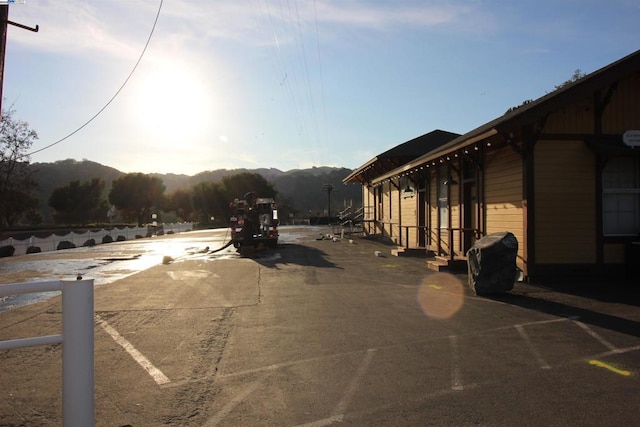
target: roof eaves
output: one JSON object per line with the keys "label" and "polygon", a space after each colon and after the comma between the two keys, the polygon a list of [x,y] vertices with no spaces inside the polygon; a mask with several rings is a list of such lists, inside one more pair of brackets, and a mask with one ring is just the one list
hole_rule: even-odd
{"label": "roof eaves", "polygon": [[[378,184],[384,181],[407,173],[414,172],[431,162],[441,157],[449,155],[463,148],[474,144],[482,140],[497,134],[497,129],[490,128],[474,136],[469,136],[473,131],[454,140],[439,149],[434,150],[406,164],[372,180],[372,184]],[[485,129],[482,127],[475,130]]]}
{"label": "roof eaves", "polygon": [[567,85],[513,110],[459,137],[404,165],[376,178],[372,183],[376,184],[414,169],[418,168],[427,163],[452,153],[467,146],[472,145],[481,140],[497,134],[500,128],[521,124],[533,118],[541,116],[552,110],[560,103],[567,102],[571,99],[586,95],[595,88],[602,87],[625,74],[640,69],[640,50],[637,51],[582,78],[571,84]]}

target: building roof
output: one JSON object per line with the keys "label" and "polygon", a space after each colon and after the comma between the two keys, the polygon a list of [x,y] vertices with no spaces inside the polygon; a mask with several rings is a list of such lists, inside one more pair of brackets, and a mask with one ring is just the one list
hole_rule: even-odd
{"label": "building roof", "polygon": [[350,175],[343,179],[343,183],[354,182],[367,183],[381,174],[385,173],[409,162],[451,141],[460,136],[460,134],[439,130],[435,130],[426,134],[405,142],[390,149],[378,155],[353,171]]}
{"label": "building roof", "polygon": [[598,70],[570,84],[564,86],[546,95],[507,112],[503,115],[420,156],[396,168],[371,179],[370,182],[378,182],[419,168],[427,163],[447,155],[497,134],[504,134],[517,127],[534,124],[539,120],[562,107],[591,95],[596,91],[605,88],[635,72],[640,71],[640,50],[633,53]]}

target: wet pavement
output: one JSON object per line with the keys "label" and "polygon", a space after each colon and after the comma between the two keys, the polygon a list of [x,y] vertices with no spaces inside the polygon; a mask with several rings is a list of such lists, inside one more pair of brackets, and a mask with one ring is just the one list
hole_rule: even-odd
{"label": "wet pavement", "polygon": [[[209,261],[240,257],[235,248],[231,246],[213,254],[212,252],[224,246],[230,239],[230,229],[207,229],[126,241],[117,241],[107,244],[4,258],[0,258],[0,284],[16,283],[30,281],[73,280],[80,276],[93,279],[96,286],[108,284],[158,265],[169,259],[173,262],[197,259]],[[0,312],[40,301],[58,295],[59,291],[40,293],[0,297]],[[302,234],[295,232],[296,228],[283,227],[283,233],[280,241],[284,243],[293,242],[301,238]],[[321,234],[327,231],[326,227],[309,227],[303,231]]]}

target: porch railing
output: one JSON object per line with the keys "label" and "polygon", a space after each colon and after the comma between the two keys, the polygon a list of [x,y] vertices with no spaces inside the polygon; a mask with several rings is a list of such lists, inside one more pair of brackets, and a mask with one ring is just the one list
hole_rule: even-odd
{"label": "porch railing", "polygon": [[[459,252],[466,252],[466,236],[472,237],[471,241],[475,241],[484,235],[478,228],[456,228],[434,229],[427,226],[401,226],[401,245],[407,249],[410,247],[410,236],[411,230],[417,230],[417,247],[433,250],[434,253],[439,256],[446,256],[451,260],[455,260],[455,251],[452,250],[452,243],[457,242],[457,247]],[[442,239],[443,235],[447,235],[447,240],[448,250],[445,250]],[[421,242],[424,242],[424,246],[420,245]],[[422,238],[419,236],[422,232]]]}

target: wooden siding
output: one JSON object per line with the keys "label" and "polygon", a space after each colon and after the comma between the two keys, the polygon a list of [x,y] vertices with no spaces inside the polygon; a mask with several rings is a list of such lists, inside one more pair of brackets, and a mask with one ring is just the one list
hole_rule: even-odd
{"label": "wooden siding", "polygon": [[[401,232],[399,241],[401,241],[403,247],[416,248],[418,243],[417,238],[417,203],[418,197],[417,192],[414,192],[412,196],[406,197],[402,195],[402,186],[400,192],[401,213],[400,218]],[[408,240],[407,237],[407,229],[408,231]]]}
{"label": "wooden siding", "polygon": [[541,264],[596,263],[596,215],[595,192],[595,156],[583,141],[538,141],[535,147],[535,238],[536,263]]}
{"label": "wooden siding", "polygon": [[388,205],[390,212],[388,219],[389,223],[389,236],[397,245],[399,242],[399,232],[400,212],[399,193],[399,189],[394,185],[399,185],[397,181],[394,183],[389,183],[389,192],[390,204]]}
{"label": "wooden siding", "polygon": [[382,186],[382,202],[381,207],[378,212],[378,219],[381,227],[380,231],[383,236],[389,236],[389,232],[390,228],[389,226],[390,218],[390,184],[385,182]]}
{"label": "wooden siding", "polygon": [[437,180],[437,174],[434,169],[430,174],[430,183],[431,181],[430,190],[428,196],[429,214],[430,222],[428,225],[430,229],[427,244],[431,249],[435,250],[437,246],[438,218]]}
{"label": "wooden siding", "polygon": [[523,182],[522,159],[510,146],[486,153],[485,162],[484,186],[486,213],[486,230],[487,234],[498,232],[508,231],[514,234],[518,241],[518,266],[524,270],[525,263],[524,256],[525,241],[524,237],[523,198]]}
{"label": "wooden siding", "polygon": [[544,128],[544,133],[576,133],[585,134],[593,132],[595,123],[593,101],[590,97],[561,108],[557,111],[549,115],[546,121]]}
{"label": "wooden siding", "polygon": [[[460,219],[459,184],[449,185],[449,195],[450,217],[450,228],[454,229],[452,236],[452,247],[455,255],[465,255],[461,247],[460,242],[461,241],[460,237],[461,230],[455,230],[461,228]],[[462,180],[458,177],[454,178],[458,181]],[[453,171],[452,174],[456,174]]]}
{"label": "wooden siding", "polygon": [[620,134],[631,129],[640,129],[640,108],[637,107],[640,105],[640,73],[636,73],[631,77],[620,81],[616,90],[604,111],[603,118],[603,133],[608,134]]}
{"label": "wooden siding", "polygon": [[364,226],[366,234],[375,234],[375,226],[373,222],[376,218],[374,217],[375,209],[375,187],[371,187],[363,186],[363,194]]}

